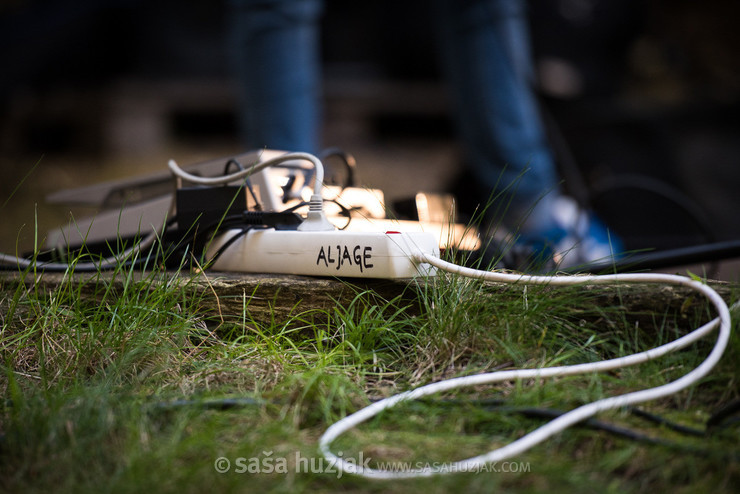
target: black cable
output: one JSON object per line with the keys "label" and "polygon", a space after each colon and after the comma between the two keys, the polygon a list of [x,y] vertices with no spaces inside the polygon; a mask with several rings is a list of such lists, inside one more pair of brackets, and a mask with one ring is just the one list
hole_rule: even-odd
{"label": "black cable", "polygon": [[[422,399],[415,402],[436,405],[443,405],[458,406],[464,404],[472,405],[492,412],[517,414],[529,418],[548,420],[552,420],[566,413],[562,410],[540,407],[522,407],[508,406],[506,401],[501,399],[490,399],[472,400],[450,399],[439,400],[429,399]],[[617,425],[601,420],[590,418],[578,424],[579,426],[601,431],[633,441],[647,443],[695,453],[710,454],[716,454],[717,452],[704,450],[688,445],[681,444],[654,437],[627,427]],[[666,427],[676,432],[694,437],[706,438],[710,428],[710,423],[722,421],[726,417],[740,411],[740,400],[732,403],[719,412],[708,422],[706,431],[681,425],[659,416],[634,407],[627,407],[626,410],[635,416]],[[729,452],[728,455],[736,459],[740,459],[740,452]]]}
{"label": "black cable", "polygon": [[724,406],[710,417],[707,422],[707,428],[710,430],[716,430],[717,428],[726,426],[736,422],[740,419],[739,417],[735,417],[731,420],[727,420],[728,418],[738,414],[740,411],[740,399],[737,399]]}
{"label": "black cable", "polygon": [[[567,412],[561,410],[541,407],[524,407],[508,406],[506,400],[498,399],[464,400],[455,399],[423,399],[410,402],[412,406],[420,404],[458,406],[462,404],[472,405],[492,412],[517,414],[527,418],[550,420],[556,419]],[[627,427],[620,426],[601,420],[590,418],[577,425],[583,427],[608,433],[612,435],[633,441],[675,449],[696,454],[717,455],[717,451],[707,450],[654,437]],[[198,407],[206,409],[225,410],[249,406],[263,406],[274,402],[248,397],[243,398],[233,398],[213,399],[201,401],[195,400],[177,400],[170,402],[161,402],[154,404],[157,409],[170,409],[186,407]],[[633,407],[629,407],[625,409],[636,416],[667,427],[682,434],[693,436],[706,437],[706,432],[674,423],[664,418]],[[707,423],[718,422],[740,410],[740,400],[736,400],[716,414],[717,418],[713,418]],[[722,456],[728,456],[736,460],[740,458],[740,453],[732,451],[728,452],[721,451]]]}
{"label": "black cable", "polygon": [[[247,189],[255,202],[255,208],[262,211],[263,207],[256,195],[249,177],[246,177],[244,182]],[[246,168],[235,158],[231,158],[226,162],[223,174],[225,176],[229,174],[229,170],[232,165],[236,165],[237,168],[240,172]]]}
{"label": "black cable", "polygon": [[538,101],[538,109],[543,122],[548,141],[552,149],[560,173],[564,181],[563,185],[569,194],[574,197],[580,205],[589,208],[593,207],[592,198],[592,193],[589,189],[587,182],[570,146],[561,129],[559,124],[541,95],[534,87],[533,91]]}
{"label": "black cable", "polygon": [[341,216],[347,217],[347,223],[337,229],[344,230],[348,227],[352,220],[352,211],[348,208],[335,199],[328,200],[335,204],[340,208],[340,212]]}
{"label": "black cable", "polygon": [[[609,433],[613,435],[634,441],[673,447],[678,446],[674,443],[650,436],[626,427],[620,426],[594,418],[589,418],[579,424],[580,426]],[[558,409],[542,408],[499,407],[494,410],[498,412],[506,412],[518,414],[528,418],[552,420],[561,416],[566,412]]]}
{"label": "black cable", "polygon": [[245,407],[258,406],[262,406],[270,402],[256,398],[248,397],[239,397],[237,398],[207,399],[208,400],[188,400],[182,399],[171,401],[153,403],[152,408],[162,410],[168,410],[189,407],[196,407],[204,409],[210,409],[222,411]]}
{"label": "black cable", "polygon": [[228,239],[204,265],[206,267],[212,266],[214,262],[216,262],[221,255],[238,240],[248,233],[248,232],[257,227],[251,226],[245,226],[237,233]]}
{"label": "black cable", "polygon": [[680,209],[686,214],[699,229],[708,243],[716,242],[717,236],[711,227],[712,222],[709,216],[697,202],[677,188],[663,181],[648,176],[637,174],[618,174],[620,175],[605,177],[592,184],[592,202],[598,203],[600,198],[607,194],[631,189],[646,192],[661,197]]}
{"label": "black cable", "polygon": [[732,240],[703,245],[671,249],[660,251],[627,255],[618,259],[591,263],[563,270],[563,272],[581,273],[586,272],[610,272],[615,273],[628,271],[649,270],[707,262],[715,262],[725,259],[740,258],[740,240]]}
{"label": "black cable", "polygon": [[[66,272],[72,267],[75,272],[86,273],[105,271],[110,271],[115,269],[132,267],[151,262],[156,262],[157,254],[152,258],[150,254],[158,247],[168,229],[177,222],[177,218],[171,218],[166,222],[162,231],[153,244],[147,247],[147,255],[139,256],[135,259],[120,261],[108,267],[102,267],[103,262],[110,257],[115,257],[121,254],[112,252],[108,255],[103,253],[103,249],[111,250],[109,241],[102,241],[95,244],[83,244],[76,250],[70,250],[65,257],[61,253],[61,249],[57,248],[36,255],[30,254],[18,259],[31,262],[35,260],[35,264],[22,268],[16,264],[0,263],[0,271],[9,271],[20,272],[30,269],[35,269],[42,272]],[[116,241],[123,242],[129,240],[136,240],[136,236],[125,238],[120,238]],[[96,252],[92,252],[97,244],[99,247]],[[87,256],[90,260],[82,260]],[[140,238],[137,244],[142,243]],[[134,252],[129,253],[130,257]],[[99,255],[98,259],[93,258]],[[88,252],[83,252],[84,248]]]}
{"label": "black cable", "polygon": [[[661,197],[678,207],[692,220],[709,244],[715,243],[717,239],[709,216],[697,202],[677,188],[661,180],[638,174],[621,174],[606,177],[589,184],[586,179],[565,137],[557,120],[552,113],[541,94],[533,86],[533,91],[538,100],[538,108],[546,129],[548,140],[554,151],[559,170],[565,179],[565,186],[568,191],[583,206],[593,208],[599,203],[605,203],[604,196],[611,192],[630,189],[639,190]],[[670,267],[678,265],[666,260],[668,256],[646,260],[646,269],[654,268]],[[605,267],[607,271],[616,272],[613,264],[606,266],[597,264],[592,268],[583,266],[581,270],[597,272]],[[712,265],[711,272],[717,273],[718,267],[716,262]],[[706,259],[711,262],[718,259]],[[660,265],[652,264],[659,261]],[[671,264],[661,264],[667,261]]]}
{"label": "black cable", "polygon": [[[150,259],[142,258],[138,258],[133,261],[125,261],[111,267],[89,266],[81,266],[71,263],[67,266],[57,266],[41,263],[37,263],[35,269],[41,272],[58,273],[67,272],[72,266],[74,272],[85,273],[90,273],[104,271],[110,271],[117,268],[122,268],[133,267],[141,264],[145,264]],[[0,271],[9,271],[22,272],[33,268],[32,265],[21,269],[18,265],[4,264],[0,264]],[[95,264],[95,260],[83,261],[86,263],[90,262]]]}
{"label": "black cable", "polygon": [[343,186],[344,188],[349,187],[356,187],[356,161],[353,155],[350,154],[340,148],[334,147],[330,147],[320,152],[319,159],[322,161],[326,160],[331,157],[337,157],[341,159],[344,164],[347,171],[347,177]]}
{"label": "black cable", "polygon": [[[168,240],[167,251],[163,256],[163,262],[167,263],[166,259],[172,257],[178,257],[177,263],[182,261],[183,255],[177,256],[178,252],[185,254],[188,248],[195,253],[201,252],[218,232],[236,228],[242,228],[241,232],[233,236],[218,250],[209,263],[214,261],[232,244],[253,228],[260,227],[280,229],[294,229],[303,221],[302,217],[292,211],[302,205],[300,204],[288,210],[280,212],[244,211],[240,214],[226,216],[202,229],[191,227],[186,232],[178,231],[173,232],[169,230],[177,221],[177,217],[171,218],[166,224],[157,242],[148,247],[147,254],[132,260],[127,260],[108,267],[102,267],[98,265],[86,265],[97,261],[85,261],[85,265],[80,265],[83,247],[89,249],[89,245],[83,245],[77,253],[72,252],[68,257],[72,257],[75,264],[67,263],[63,266],[44,263],[65,264],[61,262],[51,260],[36,262],[35,268],[40,271],[53,272],[65,272],[73,266],[75,272],[90,272],[109,271],[117,268],[138,266],[151,262],[156,262],[160,257],[156,249]],[[0,267],[0,271],[19,271],[19,265],[2,263]],[[152,258],[151,252],[156,253]],[[25,258],[28,262],[33,259]]]}
{"label": "black cable", "polygon": [[229,159],[228,159],[225,165],[223,173],[224,176],[229,175],[229,170],[231,167],[231,165],[236,165],[237,169],[237,171],[241,171],[245,169],[243,165],[237,160],[235,158],[231,158]]}
{"label": "black cable", "polygon": [[694,428],[673,422],[665,418],[634,407],[628,407],[627,409],[631,414],[657,424],[668,428],[676,432],[686,435],[698,437],[702,437],[706,436],[706,431],[704,430]]}
{"label": "black cable", "polygon": [[209,267],[235,242],[253,229],[260,228],[274,228],[278,230],[289,230],[296,229],[304,219],[299,215],[289,210],[278,212],[252,211],[245,211],[240,214],[226,216],[219,221],[209,225],[200,232],[194,231],[187,241],[181,239],[180,244],[191,245],[194,253],[200,253],[205,251],[207,246],[219,232],[224,232],[236,228],[241,230],[228,239],[211,258],[204,262],[203,266]]}

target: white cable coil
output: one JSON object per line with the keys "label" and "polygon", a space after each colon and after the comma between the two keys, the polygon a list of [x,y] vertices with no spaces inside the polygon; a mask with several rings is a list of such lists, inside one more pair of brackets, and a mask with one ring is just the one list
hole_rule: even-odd
{"label": "white cable coil", "polygon": [[[714,289],[697,281],[681,276],[665,274],[626,274],[574,276],[533,276],[476,270],[449,263],[430,255],[419,253],[415,257],[416,262],[430,264],[446,272],[483,280],[510,283],[564,286],[587,284],[610,284],[622,282],[674,284],[686,286],[703,294],[716,308],[718,317],[680,338],[655,348],[627,356],[598,362],[536,369],[508,370],[455,378],[429,384],[376,402],[340,420],[328,428],[319,440],[319,448],[323,455],[342,471],[373,479],[394,479],[424,477],[451,472],[474,471],[487,464],[508,459],[522,453],[565,429],[598,413],[675,394],[700,380],[716,365],[728,344],[731,329],[730,312],[724,301]],[[719,324],[719,331],[716,343],[707,358],[693,370],[672,382],[656,387],[598,400],[578,407],[508,444],[484,454],[439,466],[396,471],[374,469],[340,457],[331,452],[330,445],[339,436],[383,411],[403,402],[453,389],[505,381],[563,376],[610,370],[646,362],[690,345],[714,330]]]}

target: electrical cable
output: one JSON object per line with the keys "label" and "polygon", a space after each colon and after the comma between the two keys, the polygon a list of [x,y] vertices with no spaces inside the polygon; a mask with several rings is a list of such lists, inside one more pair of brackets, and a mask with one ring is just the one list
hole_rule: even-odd
{"label": "electrical cable", "polygon": [[290,161],[303,160],[310,162],[314,167],[315,171],[314,189],[309,202],[309,208],[305,220],[297,229],[303,231],[326,231],[335,230],[335,226],[328,221],[324,212],[322,192],[324,175],[324,169],[320,159],[309,153],[296,152],[294,153],[287,153],[268,160],[256,163],[247,169],[228,175],[220,177],[200,177],[189,173],[181,169],[174,160],[169,160],[168,165],[172,173],[179,178],[201,185],[223,185],[249,176],[268,167],[273,166]]}
{"label": "electrical cable", "polygon": [[[335,199],[332,199],[329,201],[335,204],[340,208],[340,214],[347,218],[347,222],[342,226],[338,227],[339,230],[344,230],[348,228],[353,219],[352,214],[352,210],[348,208]],[[352,209],[356,209],[356,207]]]}
{"label": "electrical cable", "polygon": [[144,249],[151,247],[160,236],[160,232],[154,231],[133,246],[127,249],[123,252],[103,259],[99,262],[94,261],[74,264],[50,262],[38,262],[34,259],[27,259],[0,253],[0,264],[3,267],[14,267],[17,269],[26,269],[35,265],[37,269],[52,271],[66,271],[73,267],[75,271],[86,272],[104,270],[116,268],[129,260],[128,258],[137,251],[140,252]]}
{"label": "electrical cable", "polygon": [[170,170],[174,175],[187,181],[201,185],[224,185],[245,178],[266,168],[280,164],[288,161],[301,160],[309,161],[314,166],[315,172],[314,195],[321,195],[323,184],[324,170],[321,161],[315,156],[308,153],[294,152],[296,153],[286,153],[271,159],[256,163],[245,169],[234,173],[217,177],[203,177],[191,174],[180,168],[174,160],[169,160],[168,165]]}
{"label": "electrical cable", "polygon": [[[724,300],[710,287],[692,279],[674,275],[645,273],[629,274],[562,276],[536,276],[484,271],[459,266],[421,252],[413,254],[414,262],[429,264],[445,272],[481,280],[509,283],[560,286],[591,284],[611,284],[623,282],[671,284],[685,286],[703,294],[716,309],[718,317],[678,339],[649,350],[622,357],[591,363],[533,369],[508,370],[454,378],[433,383],[395,395],[372,404],[340,420],[329,427],[319,439],[319,451],[341,471],[373,479],[393,479],[427,477],[450,472],[474,471],[487,464],[507,459],[522,453],[558,433],[603,411],[615,409],[671,395],[695,383],[709,372],[719,360],[728,344],[730,333],[730,312]],[[332,442],[349,430],[400,403],[448,390],[506,381],[574,375],[604,371],[634,365],[655,359],[692,344],[720,326],[714,347],[704,361],[691,371],[675,380],[659,386],[602,399],[583,405],[565,413],[531,432],[504,446],[484,454],[440,466],[398,471],[373,469],[337,456],[330,449]]]}
{"label": "electrical cable", "polygon": [[227,175],[229,174],[229,170],[231,167],[231,165],[236,165],[237,169],[237,171],[241,171],[246,169],[245,168],[239,161],[234,158],[229,158],[231,159],[228,159],[224,167],[223,175]]}
{"label": "electrical cable", "polygon": [[562,270],[566,272],[610,272],[637,271],[645,269],[657,269],[706,262],[716,262],[720,259],[731,259],[740,257],[740,240],[730,240],[695,246],[682,247],[660,251],[630,254],[625,254],[622,258],[599,261]]}
{"label": "electrical cable", "polygon": [[207,399],[205,400],[188,400],[182,399],[171,401],[154,403],[153,408],[160,410],[169,410],[190,407],[198,407],[204,409],[212,409],[221,411],[230,409],[257,406],[263,406],[268,403],[262,399],[250,397],[237,397],[235,398]]}
{"label": "electrical cable", "polygon": [[[319,448],[323,455],[344,472],[377,479],[425,477],[452,471],[470,471],[489,463],[510,458],[525,451],[576,424],[589,421],[597,413],[671,395],[695,383],[709,372],[719,360],[728,344],[730,333],[730,312],[722,298],[710,287],[688,278],[665,274],[629,274],[561,276],[535,276],[478,270],[453,264],[431,255],[419,252],[411,255],[415,264],[428,264],[442,271],[475,279],[499,282],[557,286],[567,286],[587,284],[606,284],[624,282],[672,284],[686,286],[703,294],[716,309],[718,317],[689,333],[673,341],[652,349],[623,357],[590,363],[534,369],[507,370],[449,379],[423,386],[376,402],[340,420],[328,428],[319,440]],[[372,469],[341,458],[331,452],[330,446],[335,439],[370,418],[401,403],[448,390],[504,381],[574,375],[615,369],[648,361],[686,347],[706,336],[718,326],[719,330],[714,347],[704,361],[691,371],[674,381],[651,388],[602,399],[583,405],[567,412],[544,413],[553,417],[551,421],[507,445],[484,454],[441,466],[402,471],[392,471]],[[175,176],[200,185],[224,185],[237,180],[242,180],[267,167],[294,160],[306,160],[314,165],[316,174],[313,194],[310,201],[308,218],[296,227],[300,230],[309,222],[309,230],[325,230],[321,192],[324,171],[320,159],[306,153],[287,153],[277,157],[221,177],[201,177],[185,172],[171,159],[168,167]],[[34,259],[24,259],[0,254],[0,264],[26,268],[36,265],[41,268],[67,270],[72,266],[80,270],[98,270],[118,266],[135,252],[153,246],[160,232],[154,231],[132,247],[119,254],[96,262],[71,264],[49,263],[38,264]],[[248,210],[241,215],[228,216],[222,220],[217,229],[239,223],[243,228],[226,241],[216,253],[214,260],[236,240],[261,223],[256,217],[252,218]],[[717,413],[715,422],[720,423],[739,408],[731,403],[727,412]]]}
{"label": "electrical cable", "polygon": [[[529,419],[554,419],[568,412],[556,409],[540,407],[521,407],[508,405],[506,401],[501,399],[489,400],[468,400],[446,399],[442,400],[423,401],[433,406],[458,406],[462,404],[471,405],[479,409],[499,413],[505,413],[519,415]],[[656,445],[697,454],[716,454],[717,452],[675,442],[652,436],[628,427],[618,425],[604,421],[590,418],[576,425],[578,426],[604,432],[617,437],[637,442]],[[171,410],[185,408],[199,408],[205,410],[227,411],[249,407],[273,405],[279,405],[280,401],[266,400],[258,397],[246,396],[246,397],[212,398],[203,400],[183,399],[155,403],[150,406],[157,410]],[[698,437],[705,437],[707,432],[677,424],[664,418],[633,407],[626,409],[633,415],[667,427],[683,434]],[[720,453],[735,459],[739,457],[735,451]]]}
{"label": "electrical cable", "polygon": [[[262,205],[257,196],[252,185],[251,180],[247,177],[244,183],[247,189],[255,202],[255,209],[259,210],[263,209]],[[241,162],[234,158],[227,159],[224,169],[224,175],[228,175],[231,165],[236,165],[239,171],[245,170],[245,168]]]}
{"label": "electrical cable", "polygon": [[723,407],[712,415],[707,422],[707,429],[715,429],[725,425],[731,422],[737,421],[737,417],[732,421],[726,420],[730,417],[739,413],[740,411],[740,399],[736,399]]}
{"label": "electrical cable", "polygon": [[671,203],[686,214],[700,231],[707,243],[717,242],[717,236],[712,227],[711,219],[704,209],[693,199],[679,189],[663,181],[648,176],[637,174],[622,174],[618,175],[605,177],[592,183],[592,203],[604,202],[603,196],[612,193],[633,190],[646,192],[662,198]]}
{"label": "electrical cable", "polygon": [[[430,403],[454,406],[463,404],[470,405],[487,410],[503,411],[516,413],[533,418],[553,418],[566,412],[557,409],[538,407],[517,407],[508,405],[505,399],[476,399],[472,400],[450,399],[429,401]],[[665,427],[681,434],[696,437],[705,437],[707,431],[672,422],[664,417],[651,413],[636,407],[625,407],[625,410],[634,416]],[[641,433],[621,426],[613,426],[621,431],[615,432],[625,437],[642,440],[639,436],[645,436]],[[611,424],[593,419],[588,419],[583,425],[609,431]],[[425,402],[427,400],[417,400]]]}
{"label": "electrical cable", "polygon": [[353,155],[337,147],[332,147],[323,150],[319,155],[319,158],[324,161],[331,157],[336,156],[340,158],[344,164],[347,170],[347,176],[343,187],[356,187],[356,169],[357,171],[356,161]]}
{"label": "electrical cable", "polygon": [[[242,169],[237,172],[219,177],[202,177],[188,173],[180,168],[174,160],[168,161],[168,166],[173,175],[196,184],[205,185],[225,185],[234,181],[244,179],[248,181],[249,176],[263,169],[289,161],[302,160],[310,162],[315,170],[315,177],[314,190],[309,204],[308,221],[303,223],[304,229],[325,230],[334,227],[326,220],[323,210],[323,199],[321,195],[324,174],[323,165],[317,157],[307,153],[286,153],[275,158],[255,164],[246,170],[241,163],[233,159],[227,161],[224,171],[227,172],[231,165],[235,164]],[[154,245],[155,241],[164,234],[169,221],[163,225],[161,232],[153,231],[133,246],[121,253],[105,258],[98,262],[88,262],[75,264],[48,262],[39,263],[36,259],[28,259],[0,253],[0,270],[15,269],[26,269],[33,266],[48,271],[67,271],[73,266],[76,271],[85,272],[91,272],[110,269],[123,265],[134,252],[146,249]]]}
{"label": "electrical cable", "polygon": [[[680,444],[651,436],[635,430],[593,418],[589,418],[575,425],[609,433],[612,435],[639,442],[696,452],[701,451],[691,446]],[[556,409],[547,408],[525,407],[498,407],[491,410],[502,413],[514,413],[528,418],[552,420],[561,416],[568,412]],[[700,431],[700,436],[705,435]]]}
{"label": "electrical cable", "polygon": [[705,436],[705,431],[673,422],[665,418],[635,407],[628,407],[628,411],[632,414],[643,419],[665,427],[681,434],[699,437]]}
{"label": "electrical cable", "polygon": [[225,241],[213,255],[208,260],[205,265],[207,267],[211,266],[220,258],[222,254],[238,240],[248,233],[248,232],[256,227],[251,226],[247,226],[242,228]]}
{"label": "electrical cable", "polygon": [[579,204],[589,208],[593,207],[592,195],[586,179],[564,134],[559,123],[550,109],[544,98],[534,85],[530,84],[538,103],[539,114],[544,125],[547,141],[553,151],[559,174],[563,179],[563,187],[567,189],[568,194],[575,198]]}
{"label": "electrical cable", "polygon": [[621,174],[603,178],[592,184],[592,203],[606,205],[605,196],[617,192],[623,192],[627,190],[642,191],[664,199],[680,210],[684,212],[686,216],[695,226],[697,230],[705,240],[705,244],[683,248],[662,250],[654,252],[654,257],[648,255],[647,262],[656,264],[653,268],[666,267],[657,263],[665,263],[667,259],[671,266],[680,265],[672,260],[672,256],[679,258],[685,252],[710,250],[709,255],[698,262],[712,262],[708,276],[712,277],[719,270],[717,255],[722,255],[720,249],[713,253],[713,247],[719,243],[709,216],[697,202],[679,189],[663,181],[651,177],[638,174]]}
{"label": "electrical cable", "polygon": [[[261,228],[294,229],[301,223],[302,219],[299,214],[292,212],[301,205],[297,205],[287,210],[277,212],[251,211],[245,210],[240,213],[226,216],[217,221],[210,224],[200,231],[193,231],[190,235],[179,240],[177,244],[184,244],[192,247],[193,252],[200,252],[204,250],[207,243],[211,241],[217,233],[236,229],[240,230],[231,235],[202,266],[209,267],[235,242],[251,230]],[[198,242],[198,237],[206,240]]]}

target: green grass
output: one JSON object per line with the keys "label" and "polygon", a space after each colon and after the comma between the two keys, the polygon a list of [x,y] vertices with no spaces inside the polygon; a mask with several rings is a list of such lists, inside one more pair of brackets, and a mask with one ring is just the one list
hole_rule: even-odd
{"label": "green grass", "polygon": [[[69,275],[55,289],[34,281],[33,271],[2,278],[0,285],[0,355],[3,361],[0,382],[5,397],[0,414],[0,489],[9,492],[291,492],[314,491],[386,492],[509,491],[534,492],[728,492],[739,482],[738,427],[728,426],[702,438],[685,436],[618,410],[596,418],[667,440],[676,446],[639,443],[587,428],[572,428],[506,464],[491,465],[492,471],[407,481],[374,482],[343,475],[306,471],[326,467],[317,450],[317,439],[331,423],[378,398],[444,378],[498,369],[580,363],[628,354],[673,338],[676,321],[684,328],[706,320],[707,309],[674,313],[657,308],[650,325],[617,307],[602,307],[593,294],[577,290],[518,286],[502,288],[446,275],[416,289],[417,296],[386,300],[371,291],[358,289],[352,302],[321,311],[299,306],[287,318],[253,319],[247,294],[241,313],[219,315],[203,310],[202,295],[188,273],[138,273],[122,268],[109,275],[91,275],[86,283]],[[526,407],[567,409],[606,396],[656,385],[684,374],[705,356],[712,342],[702,342],[659,361],[611,373],[478,387],[396,407],[337,440],[332,448],[351,458],[369,458],[374,462],[448,462],[479,454],[511,441],[544,423],[511,410]],[[644,405],[644,409],[698,429],[720,405],[738,398],[739,339],[736,335],[720,365],[700,384],[673,397]],[[232,462],[228,473],[217,473],[213,464],[222,456]],[[222,399],[241,399],[232,407],[217,407]]]}

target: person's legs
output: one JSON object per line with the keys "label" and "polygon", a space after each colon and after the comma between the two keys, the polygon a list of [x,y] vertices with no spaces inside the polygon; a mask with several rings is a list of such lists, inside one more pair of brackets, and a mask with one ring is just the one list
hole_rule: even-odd
{"label": "person's legs", "polygon": [[231,40],[240,98],[240,114],[243,142],[250,149],[264,148],[315,153],[319,150],[321,129],[319,20],[323,6],[321,0],[231,0]]}
{"label": "person's legs", "polygon": [[537,201],[547,201],[546,194],[557,191],[557,176],[554,163],[541,122],[536,100],[532,90],[532,73],[527,21],[524,3],[518,0],[437,0],[437,9],[443,67],[450,87],[453,109],[469,165],[478,182],[483,193],[493,195],[503,192],[511,201],[507,215],[509,226],[513,227],[528,214],[537,214],[536,210],[530,211]]}
{"label": "person's legs", "polygon": [[561,194],[555,161],[546,136],[533,87],[533,73],[525,3],[521,0],[437,0],[436,4],[443,65],[451,91],[453,108],[467,160],[477,181],[478,193],[496,200],[492,210],[502,215],[489,218],[496,222],[502,220],[505,227],[519,234],[518,243],[528,245],[541,254],[550,253],[561,266],[578,264],[608,257],[622,249],[620,244],[593,215],[581,209],[572,199]]}

